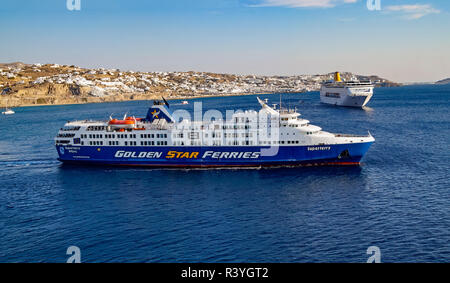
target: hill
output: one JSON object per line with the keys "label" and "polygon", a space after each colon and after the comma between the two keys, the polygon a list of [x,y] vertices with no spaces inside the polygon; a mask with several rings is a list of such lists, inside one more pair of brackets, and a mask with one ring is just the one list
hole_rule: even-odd
{"label": "hill", "polygon": [[[19,62],[0,64],[0,105],[20,106],[29,105],[64,104],[154,99],[163,96],[171,99],[209,96],[289,92],[305,92],[319,90],[322,82],[332,79],[333,73],[322,75],[272,76],[238,75],[201,72],[145,72],[123,71],[116,69],[107,69],[103,68],[93,69],[82,68],[75,66],[52,64],[27,64]],[[396,86],[397,84],[377,76],[365,76],[344,72],[341,77],[345,80],[349,80],[353,78],[372,80],[376,86]]]}
{"label": "hill", "polygon": [[435,84],[450,84],[450,78],[446,78],[448,79],[444,79],[436,82]]}

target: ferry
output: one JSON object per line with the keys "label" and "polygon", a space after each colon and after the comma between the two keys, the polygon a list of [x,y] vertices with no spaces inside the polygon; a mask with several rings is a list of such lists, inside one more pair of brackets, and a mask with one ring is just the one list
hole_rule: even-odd
{"label": "ferry", "polygon": [[269,106],[266,101],[257,98],[261,107],[259,111],[252,110],[235,112],[227,119],[202,119],[198,121],[183,117],[172,110],[166,100],[154,101],[145,118],[138,118],[133,116],[103,121],[94,121],[88,120],[67,122],[54,139],[60,162],[78,164],[131,166],[200,168],[209,167],[252,167],[289,166],[348,165],[359,165],[362,159],[375,139],[370,133],[362,135],[337,134],[324,131],[320,127],[313,125],[294,109],[287,109],[276,104]]}
{"label": "ferry", "polygon": [[369,81],[360,81],[356,80],[345,82],[341,80],[339,71],[335,73],[334,81],[327,82],[322,85],[320,93],[320,99],[322,103],[330,104],[339,106],[356,107],[363,107],[369,102],[373,95],[374,85]]}

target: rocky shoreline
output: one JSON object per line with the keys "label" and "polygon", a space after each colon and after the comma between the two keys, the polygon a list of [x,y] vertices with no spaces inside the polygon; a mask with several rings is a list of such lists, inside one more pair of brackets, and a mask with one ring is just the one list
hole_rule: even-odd
{"label": "rocky shoreline", "polygon": [[[202,97],[288,92],[300,93],[319,90],[322,82],[332,79],[333,74],[317,75],[282,76],[266,76],[244,75],[221,74],[197,72],[145,72],[123,71],[116,69],[89,69],[72,66],[53,64],[36,64],[10,63],[8,64],[0,64],[0,107],[7,105],[12,107],[27,106],[73,104],[111,102],[138,100],[151,100],[163,96],[169,99],[186,99]],[[377,86],[398,86],[399,84],[374,76],[363,76],[350,73],[342,73],[342,77],[346,80],[354,78],[362,80],[370,79]]]}

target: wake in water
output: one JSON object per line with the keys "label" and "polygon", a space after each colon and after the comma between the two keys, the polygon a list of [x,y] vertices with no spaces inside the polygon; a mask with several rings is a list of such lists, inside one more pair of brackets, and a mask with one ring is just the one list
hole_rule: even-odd
{"label": "wake in water", "polygon": [[23,167],[32,166],[45,165],[49,165],[53,166],[60,163],[58,161],[54,159],[43,159],[41,160],[16,160],[0,161],[0,166],[5,167]]}

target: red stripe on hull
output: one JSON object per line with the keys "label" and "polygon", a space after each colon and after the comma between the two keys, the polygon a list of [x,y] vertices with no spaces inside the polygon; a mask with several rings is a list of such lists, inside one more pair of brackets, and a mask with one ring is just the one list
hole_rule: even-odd
{"label": "red stripe on hull", "polygon": [[113,164],[109,166],[133,167],[142,167],[165,168],[257,168],[266,167],[264,168],[273,167],[303,167],[326,166],[358,166],[361,164],[358,162],[329,162],[325,163],[318,163],[296,164],[278,164],[248,165],[182,165],[178,164],[170,165],[146,164]]}

